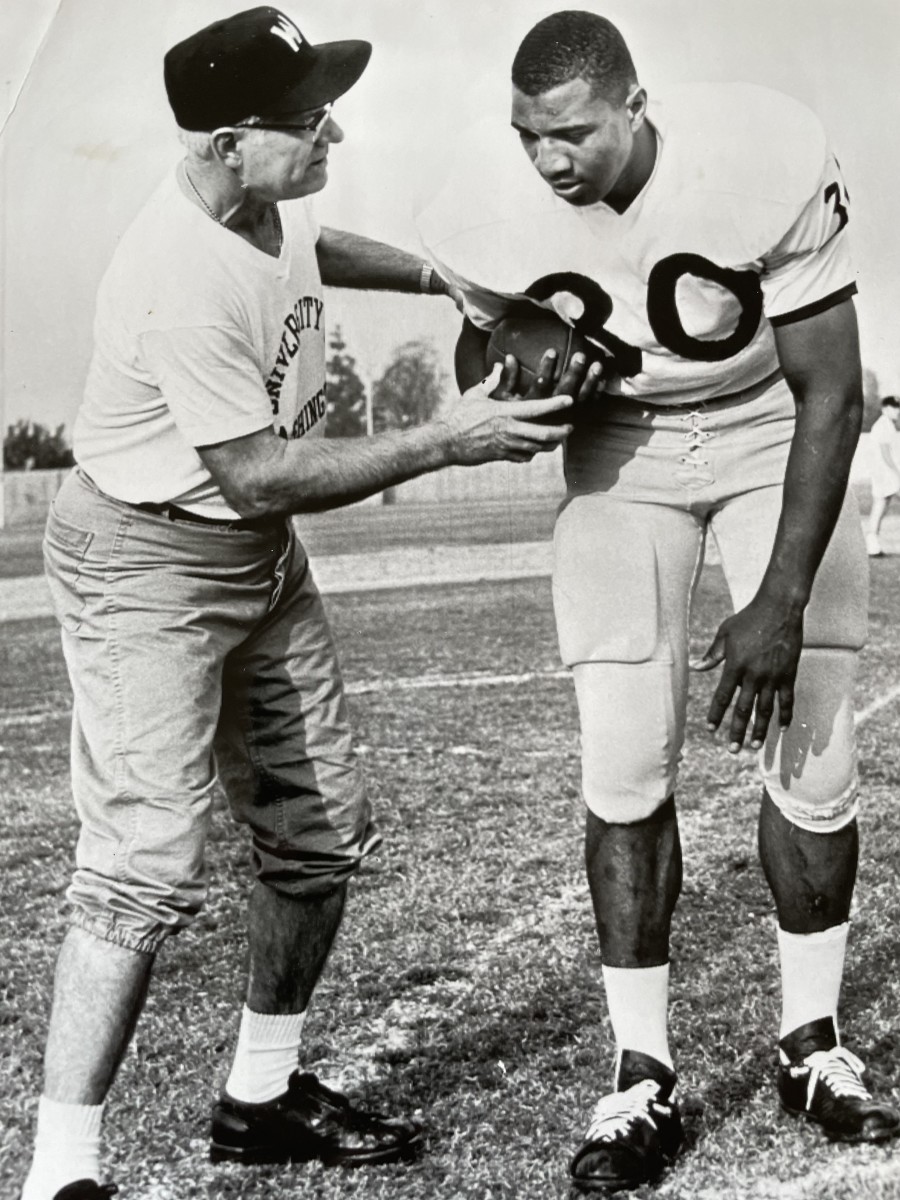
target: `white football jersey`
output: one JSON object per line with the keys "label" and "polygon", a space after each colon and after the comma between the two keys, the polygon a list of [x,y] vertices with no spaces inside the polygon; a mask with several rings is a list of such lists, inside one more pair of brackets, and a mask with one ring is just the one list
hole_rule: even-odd
{"label": "white football jersey", "polygon": [[604,203],[577,208],[554,194],[535,171],[513,131],[499,120],[483,122],[467,136],[444,185],[418,216],[419,233],[437,268],[463,290],[468,318],[484,330],[494,327],[513,303],[526,298],[551,308],[603,348],[608,358],[608,391],[654,404],[682,404],[735,393],[759,384],[778,369],[772,326],[815,314],[857,291],[846,238],[849,200],[840,170],[817,117],[799,102],[769,89],[743,84],[700,84],[674,90],[663,102],[649,104],[649,120],[657,135],[657,160],[649,181],[621,215]]}

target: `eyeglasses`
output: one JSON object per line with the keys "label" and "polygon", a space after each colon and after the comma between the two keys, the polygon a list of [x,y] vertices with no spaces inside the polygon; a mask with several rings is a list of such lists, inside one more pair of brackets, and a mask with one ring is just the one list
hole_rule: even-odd
{"label": "eyeglasses", "polygon": [[333,103],[329,102],[321,108],[316,110],[307,118],[291,123],[283,123],[269,122],[254,116],[238,123],[236,128],[248,128],[277,131],[291,133],[313,133],[313,141],[317,140],[330,117],[333,109]]}

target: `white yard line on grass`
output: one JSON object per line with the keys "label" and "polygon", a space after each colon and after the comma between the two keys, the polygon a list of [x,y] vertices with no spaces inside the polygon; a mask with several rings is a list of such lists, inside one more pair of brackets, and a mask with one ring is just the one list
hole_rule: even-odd
{"label": "white yard line on grass", "polygon": [[70,716],[71,712],[70,707],[59,710],[49,710],[37,713],[16,714],[0,717],[0,728],[9,728],[21,726],[38,725],[54,720],[60,719]]}
{"label": "white yard line on grass", "polygon": [[403,690],[428,690],[444,688],[459,688],[509,685],[513,686],[538,680],[557,680],[567,678],[570,673],[566,668],[553,671],[537,671],[514,674],[466,673],[418,676],[376,680],[369,682],[349,683],[345,689],[348,695],[364,695]]}
{"label": "white yard line on grass", "polygon": [[[790,1180],[770,1180],[749,1174],[734,1178],[726,1190],[715,1188],[701,1188],[690,1192],[692,1200],[733,1200],[737,1197],[752,1197],[756,1200],[828,1200],[836,1194],[828,1185],[839,1185],[838,1195],[845,1197],[854,1194],[863,1200],[895,1200],[900,1193],[897,1188],[900,1177],[900,1164],[890,1160],[878,1163],[835,1161],[826,1166]],[[685,1194],[676,1178],[661,1184],[657,1190],[659,1196],[677,1198]],[[873,1154],[889,1152],[885,1146],[865,1149]]]}
{"label": "white yard line on grass", "polygon": [[871,717],[895,701],[900,695],[900,684],[897,684],[864,708],[856,713],[854,719],[856,727],[862,725]]}
{"label": "white yard line on grass", "polygon": [[[552,556],[552,542],[542,541],[451,545],[428,547],[401,547],[362,554],[310,556],[318,590],[325,595],[376,592],[384,590],[480,583],[497,583],[550,576]],[[46,579],[43,575],[0,580],[0,623],[52,616],[53,608]]]}
{"label": "white yard line on grass", "polygon": [[[559,681],[571,675],[567,669],[552,670],[517,673],[464,673],[376,679],[371,681],[350,682],[345,688],[346,694],[354,696],[374,695],[395,691],[409,691],[500,686],[515,686],[536,681]],[[70,709],[62,709],[30,714],[10,714],[0,717],[0,729],[26,725],[34,725],[68,716]],[[891,688],[855,714],[854,721],[857,727],[864,725],[870,718],[900,698],[900,683]]]}

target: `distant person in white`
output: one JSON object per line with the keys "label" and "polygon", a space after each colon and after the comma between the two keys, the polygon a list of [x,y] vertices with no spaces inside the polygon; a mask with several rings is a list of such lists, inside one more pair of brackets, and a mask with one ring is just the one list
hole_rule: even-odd
{"label": "distant person in white", "polygon": [[872,505],[866,538],[868,554],[873,558],[884,554],[880,539],[880,528],[891,500],[900,490],[900,433],[897,428],[900,417],[900,400],[893,396],[883,398],[881,406],[882,414],[874,423],[871,430],[871,479]]}

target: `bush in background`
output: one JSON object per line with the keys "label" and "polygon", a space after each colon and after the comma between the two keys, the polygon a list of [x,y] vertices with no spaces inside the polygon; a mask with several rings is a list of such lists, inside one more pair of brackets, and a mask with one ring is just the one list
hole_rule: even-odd
{"label": "bush in background", "polygon": [[52,432],[39,423],[21,420],[8,427],[3,444],[3,467],[8,470],[24,470],[62,468],[72,466],[74,462],[72,452],[65,440],[63,424],[59,426]]}

